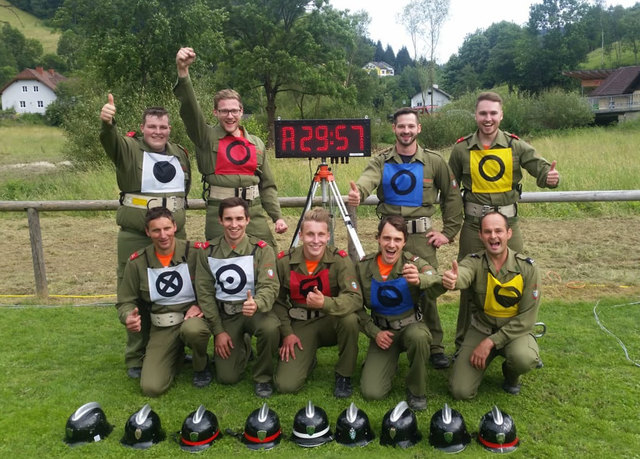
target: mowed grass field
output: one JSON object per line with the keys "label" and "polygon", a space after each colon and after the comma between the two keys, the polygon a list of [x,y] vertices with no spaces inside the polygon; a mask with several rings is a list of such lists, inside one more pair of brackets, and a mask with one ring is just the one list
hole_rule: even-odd
{"label": "mowed grass field", "polygon": [[[447,371],[428,370],[428,410],[418,414],[418,427],[424,439],[410,450],[396,450],[378,445],[382,416],[403,398],[407,356],[402,355],[394,388],[388,399],[378,402],[363,401],[358,388],[360,366],[366,353],[367,340],[361,335],[358,365],[354,379],[354,397],[339,401],[332,397],[335,348],[321,350],[318,364],[304,389],[298,395],[275,395],[267,402],[280,416],[283,432],[282,444],[270,452],[253,453],[229,434],[202,455],[251,457],[261,453],[273,457],[363,457],[373,455],[388,457],[441,457],[427,442],[430,416],[446,403],[463,413],[469,432],[477,432],[479,420],[494,404],[513,416],[522,445],[510,457],[640,457],[640,421],[638,417],[640,369],[625,357],[625,349],[632,361],[640,362],[640,257],[635,249],[640,242],[637,202],[578,204],[521,205],[527,253],[534,257],[543,274],[542,303],[539,319],[547,324],[548,332],[539,342],[545,366],[524,376],[522,393],[514,398],[501,390],[500,358],[491,365],[475,401],[453,402],[447,391]],[[249,369],[244,380],[234,387],[216,385],[200,390],[191,387],[192,369],[185,367],[168,393],[156,400],[141,396],[137,382],[126,378],[123,361],[124,327],[117,321],[113,302],[116,229],[112,213],[47,213],[40,215],[51,293],[85,298],[51,298],[48,302],[32,298],[33,280],[26,217],[22,212],[1,214],[5,260],[0,266],[1,323],[0,384],[0,454],[4,457],[132,457],[141,453],[124,448],[120,443],[127,418],[147,402],[159,415],[169,438],[145,453],[151,457],[171,457],[184,454],[170,436],[179,430],[186,415],[202,403],[217,415],[222,429],[242,430],[246,417],[263,403],[253,395]],[[638,124],[633,129],[601,128],[530,139],[544,157],[557,160],[562,182],[559,190],[638,189],[637,145],[640,141]],[[110,166],[88,171],[61,168],[46,173],[32,168],[0,177],[0,200],[115,199],[118,190]],[[338,415],[352,400],[368,414],[377,438],[369,447],[352,449],[333,443],[308,451],[290,442],[294,415],[310,400],[327,411],[333,430]],[[77,407],[89,401],[99,401],[115,431],[103,442],[70,449],[63,441],[65,421]],[[282,197],[305,195],[318,161],[270,159]],[[457,294],[447,294],[439,301],[447,351],[451,352],[457,309]],[[367,160],[333,166],[341,191],[346,194],[349,180],[357,178]],[[367,251],[376,249],[372,237],[375,226],[372,209],[360,209],[360,237]],[[199,211],[190,211],[188,235],[195,240],[202,234],[204,215]],[[37,162],[40,158],[40,145],[33,144],[20,154],[19,162]],[[461,456],[493,457],[474,441]],[[442,266],[455,256],[455,245],[450,245],[439,255]],[[292,230],[300,210],[288,209],[286,216]],[[337,245],[344,246],[343,229],[337,228]],[[534,181],[526,179],[525,191],[536,191]],[[289,245],[290,235],[278,239],[281,247]],[[51,159],[64,156],[45,147]],[[197,178],[191,199],[199,194]],[[616,336],[602,331],[599,322]]]}

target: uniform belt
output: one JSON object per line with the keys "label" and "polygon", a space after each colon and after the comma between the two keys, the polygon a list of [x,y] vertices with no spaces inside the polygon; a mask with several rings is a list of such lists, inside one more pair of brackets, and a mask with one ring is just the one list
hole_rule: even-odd
{"label": "uniform belt", "polygon": [[293,307],[288,310],[289,315],[292,319],[299,320],[308,320],[325,316],[326,314],[318,310],[311,310],[303,308],[297,307]]}
{"label": "uniform belt", "polygon": [[241,303],[231,303],[224,302],[220,303],[225,314],[232,316],[242,312],[243,304]]}
{"label": "uniform belt", "polygon": [[209,197],[216,200],[220,200],[232,197],[240,197],[245,200],[251,201],[259,197],[259,185],[253,185],[245,187],[240,187],[236,188],[211,185],[209,191]]}
{"label": "uniform belt", "polygon": [[421,218],[410,220],[406,220],[408,234],[421,233],[425,233],[430,230],[432,225],[430,217],[421,217]]}
{"label": "uniform belt", "polygon": [[497,206],[485,205],[469,202],[465,202],[464,206],[465,212],[465,216],[481,217],[490,212],[495,211],[500,213],[508,218],[512,218],[517,216],[517,205],[515,204],[508,205],[502,206]]}
{"label": "uniform belt", "polygon": [[125,193],[121,201],[122,205],[135,208],[148,209],[158,207],[164,207],[173,212],[180,210],[185,208],[185,197],[171,196],[167,197],[142,195],[142,194]]}
{"label": "uniform belt", "polygon": [[408,325],[422,321],[422,316],[419,312],[418,314],[412,314],[404,318],[395,320],[389,320],[382,316],[375,314],[372,315],[374,323],[381,329],[386,330],[391,329],[395,330],[399,330]]}
{"label": "uniform belt", "polygon": [[157,327],[168,327],[180,324],[184,321],[184,313],[179,313],[171,312],[169,313],[156,314],[152,313],[150,315],[151,323]]}

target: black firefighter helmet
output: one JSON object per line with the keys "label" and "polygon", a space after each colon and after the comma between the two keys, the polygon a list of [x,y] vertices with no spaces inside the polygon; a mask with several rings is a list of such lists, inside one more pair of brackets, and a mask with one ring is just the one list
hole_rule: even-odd
{"label": "black firefighter helmet", "polygon": [[432,416],[430,426],[429,441],[432,446],[442,451],[449,453],[456,453],[464,450],[471,440],[470,434],[468,432],[462,415],[457,411],[452,409],[445,403],[444,408],[438,411]]}
{"label": "black firefighter helmet", "polygon": [[267,450],[272,448],[280,443],[282,432],[279,418],[275,411],[271,410],[265,402],[261,408],[253,411],[248,417],[246,421],[244,431],[241,440],[248,448],[255,450],[263,449]]}
{"label": "black firefighter helmet", "polygon": [[211,446],[215,440],[221,437],[217,418],[214,413],[205,409],[204,405],[200,405],[197,410],[190,413],[184,420],[179,436],[179,443],[182,449],[189,452],[199,452]]}
{"label": "black firefighter helmet", "polygon": [[383,418],[382,425],[382,430],[380,440],[380,444],[386,446],[398,446],[405,448],[415,445],[422,438],[417,425],[417,419],[415,415],[408,405],[406,401],[401,401],[393,408],[387,412]]}
{"label": "black firefighter helmet", "polygon": [[95,402],[89,402],[78,408],[68,419],[66,424],[64,441],[71,446],[76,446],[86,443],[97,442],[105,438],[112,432],[113,428],[107,421],[106,416],[99,403]]}
{"label": "black firefighter helmet", "polygon": [[162,429],[159,416],[150,408],[149,404],[145,404],[139,411],[131,415],[125,425],[124,434],[120,442],[126,446],[138,449],[145,449],[149,448],[154,444],[164,440],[165,438],[165,433]]}
{"label": "black firefighter helmet", "polygon": [[515,450],[519,443],[514,422],[510,415],[505,412],[501,412],[496,405],[481,418],[479,429],[478,438],[479,443],[486,449],[493,452],[503,453],[507,453]]}
{"label": "black firefighter helmet", "polygon": [[349,407],[342,412],[338,417],[335,432],[335,438],[338,443],[350,446],[364,446],[371,442],[375,436],[371,428],[369,419],[366,413],[360,409],[352,402]]}
{"label": "black firefighter helmet", "polygon": [[306,406],[298,411],[294,419],[293,432],[291,437],[292,441],[300,446],[307,447],[315,447],[324,444],[333,440],[333,437],[326,412],[321,407],[315,407],[311,401],[309,400]]}

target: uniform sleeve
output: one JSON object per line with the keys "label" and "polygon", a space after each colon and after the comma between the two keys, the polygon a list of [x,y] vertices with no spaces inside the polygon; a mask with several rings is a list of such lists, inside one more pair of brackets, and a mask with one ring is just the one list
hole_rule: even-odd
{"label": "uniform sleeve", "polygon": [[267,312],[272,309],[276,298],[278,296],[280,284],[276,273],[275,258],[274,252],[269,245],[258,248],[259,258],[256,268],[256,275],[257,281],[256,292],[254,292],[254,299],[257,305],[258,311],[263,312]]}
{"label": "uniform sleeve", "polygon": [[452,172],[454,177],[458,181],[458,186],[462,186],[463,170],[462,155],[459,147],[456,145],[452,150],[449,159],[449,166]]}
{"label": "uniform sleeve", "polygon": [[116,306],[119,319],[123,325],[125,324],[126,318],[138,305],[140,300],[142,299],[140,295],[140,277],[135,265],[132,261],[127,261],[123,274],[123,278],[118,287],[117,298],[117,302]]}
{"label": "uniform sleeve", "polygon": [[[189,76],[184,78],[178,78],[178,82],[174,88],[174,93],[180,103],[180,115],[185,127],[188,136],[194,144],[196,148],[196,155],[203,153],[209,149],[208,131],[209,127],[207,124],[200,106],[199,105]],[[198,158],[200,164],[201,158]]]}
{"label": "uniform sleeve", "polygon": [[357,187],[360,193],[361,198],[361,202],[371,195],[375,189],[379,186],[382,180],[382,171],[384,163],[384,155],[381,154],[371,159],[356,182]]}
{"label": "uniform sleeve", "polygon": [[494,334],[488,337],[494,342],[496,349],[500,349],[513,340],[532,332],[536,321],[540,302],[540,280],[538,268],[529,264],[526,275],[524,289],[521,300],[518,306],[518,314],[511,319]]}
{"label": "uniform sleeve", "polygon": [[358,284],[354,266],[349,258],[338,256],[334,264],[333,268],[337,270],[336,277],[339,292],[337,296],[333,297],[325,297],[323,309],[330,315],[342,317],[357,311],[363,307],[363,299],[361,290]]}
{"label": "uniform sleeve", "polygon": [[[264,153],[264,159],[262,167],[262,172],[259,183],[260,194],[262,206],[266,212],[274,222],[282,217],[280,204],[278,199],[277,188],[273,174],[270,169],[266,153]],[[261,151],[264,151],[264,145]]]}
{"label": "uniform sleeve", "polygon": [[442,277],[436,273],[436,270],[426,261],[420,258],[411,262],[418,268],[420,284],[419,286],[420,290],[425,291],[428,296],[434,299],[448,291],[442,286]]}
{"label": "uniform sleeve", "polygon": [[480,258],[475,258],[470,255],[468,255],[458,263],[458,276],[456,284],[456,290],[462,290],[472,286],[477,272],[482,269],[481,260]]}
{"label": "uniform sleeve", "polygon": [[293,329],[291,325],[291,320],[288,314],[288,310],[290,305],[288,285],[289,275],[288,275],[290,267],[286,261],[289,257],[283,257],[277,261],[277,273],[279,280],[279,291],[274,304],[273,311],[278,316],[280,323],[280,329],[281,337],[285,337],[293,334]]}
{"label": "uniform sleeve", "polygon": [[211,330],[214,335],[220,334],[225,331],[222,322],[215,297],[215,291],[214,278],[211,272],[208,262],[207,251],[199,251],[196,268],[196,295],[198,299],[198,303]]}
{"label": "uniform sleeve", "polygon": [[99,137],[104,150],[113,163],[116,164],[126,161],[125,155],[127,150],[126,141],[123,137],[119,135],[115,120],[114,119],[112,124],[102,122]]}
{"label": "uniform sleeve", "polygon": [[551,166],[547,160],[541,157],[531,145],[523,141],[519,141],[517,145],[519,152],[519,157],[520,165],[532,176],[536,179],[537,186],[541,188],[556,188],[558,185],[550,186],[546,184],[547,176]]}
{"label": "uniform sleeve", "polygon": [[461,229],[463,218],[463,206],[459,183],[443,158],[437,155],[437,161],[435,169],[435,185],[440,191],[440,201],[443,223],[443,233],[451,242]]}
{"label": "uniform sleeve", "polygon": [[[364,306],[357,312],[360,329],[369,339],[374,339],[381,330],[380,328],[376,326],[370,314]],[[370,288],[369,286],[370,280],[368,279],[369,275],[368,271],[365,269],[369,262],[368,260],[363,260],[356,264],[356,271],[361,288]],[[367,297],[366,296],[363,291],[363,297]]]}

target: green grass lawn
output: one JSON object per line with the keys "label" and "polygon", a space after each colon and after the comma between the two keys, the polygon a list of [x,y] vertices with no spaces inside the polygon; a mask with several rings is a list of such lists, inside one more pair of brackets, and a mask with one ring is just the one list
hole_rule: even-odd
{"label": "green grass lawn", "polygon": [[[495,404],[513,417],[522,444],[511,457],[637,457],[640,444],[640,421],[638,411],[640,369],[629,362],[615,339],[601,330],[594,319],[592,302],[543,302],[539,318],[547,324],[548,332],[539,342],[545,367],[524,376],[522,393],[515,397],[501,391],[500,358],[490,366],[475,401],[453,402],[447,391],[447,372],[429,369],[428,410],[417,415],[423,441],[407,451],[382,447],[378,444],[382,416],[405,396],[403,380],[408,366],[403,355],[393,391],[386,401],[364,402],[358,389],[359,369],[356,374],[354,395],[348,401],[333,399],[333,366],[336,354],[335,347],[319,352],[319,362],[305,388],[297,395],[274,395],[267,402],[279,414],[283,430],[283,441],[277,448],[264,454],[272,456],[366,457],[372,454],[387,457],[421,457],[442,456],[427,442],[430,417],[446,403],[461,412],[470,432],[477,432],[479,420]],[[190,368],[183,369],[173,387],[160,398],[152,399],[142,396],[137,382],[126,378],[122,357],[125,329],[118,323],[113,306],[65,307],[50,308],[33,306],[22,308],[0,308],[0,343],[4,351],[0,354],[0,398],[2,402],[0,456],[5,457],[132,457],[140,453],[124,448],[120,443],[128,417],[147,402],[158,413],[169,438],[146,453],[148,457],[170,457],[183,454],[170,435],[179,430],[186,415],[202,403],[216,414],[222,429],[242,430],[247,416],[263,402],[253,395],[250,373],[236,386],[213,385],[205,389],[192,388]],[[367,413],[378,438],[364,449],[352,449],[333,443],[307,451],[289,441],[295,414],[308,400],[327,411],[333,430],[338,415],[352,400]],[[71,448],[63,442],[65,421],[80,405],[94,400],[101,404],[115,431],[102,442]],[[625,343],[632,358],[640,360],[640,305],[626,304],[637,299],[603,299],[598,306],[599,319]],[[204,454],[247,457],[256,455],[234,438],[226,435]],[[440,309],[450,350],[456,312],[455,304],[443,304]],[[492,457],[474,441],[462,455]],[[367,342],[361,334],[359,363],[363,360]]]}
{"label": "green grass lawn", "polygon": [[21,32],[27,38],[38,40],[42,45],[45,54],[50,53],[55,55],[60,34],[54,31],[50,28],[43,25],[41,20],[32,15],[21,10],[15,7],[7,8],[11,4],[5,0],[0,0],[0,23],[7,23]]}

